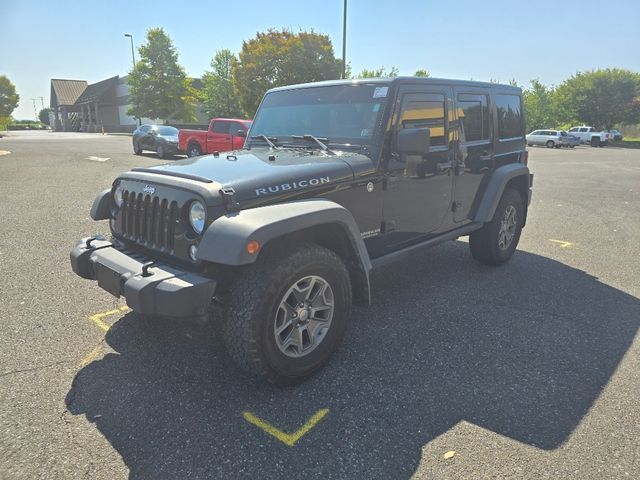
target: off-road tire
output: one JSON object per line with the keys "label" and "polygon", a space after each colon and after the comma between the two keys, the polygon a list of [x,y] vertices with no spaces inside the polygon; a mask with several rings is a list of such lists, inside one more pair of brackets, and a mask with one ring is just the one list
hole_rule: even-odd
{"label": "off-road tire", "polygon": [[[224,338],[227,351],[239,367],[249,373],[263,378],[274,384],[282,386],[300,383],[316,373],[328,360],[342,340],[350,313],[352,297],[350,277],[344,263],[333,251],[313,244],[306,243],[287,248],[262,252],[256,263],[240,270],[225,296],[226,310],[225,315]],[[321,342],[310,353],[298,358],[287,357],[277,346],[274,331],[275,314],[284,295],[295,282],[308,275],[319,275],[330,284],[334,297],[334,312],[329,328]]]}
{"label": "off-road tire", "polygon": [[[524,217],[524,206],[522,197],[518,191],[507,187],[504,192],[491,221],[485,224],[482,228],[471,233],[469,237],[469,242],[471,253],[474,259],[482,263],[489,265],[499,265],[508,261],[512,256],[517,246],[521,234]],[[514,235],[507,249],[503,249],[499,247],[499,237],[501,225],[505,213],[510,206],[515,207],[516,222]]]}
{"label": "off-road tire", "polygon": [[141,155],[143,151],[143,150],[136,141],[133,144],[133,150],[135,155]]}

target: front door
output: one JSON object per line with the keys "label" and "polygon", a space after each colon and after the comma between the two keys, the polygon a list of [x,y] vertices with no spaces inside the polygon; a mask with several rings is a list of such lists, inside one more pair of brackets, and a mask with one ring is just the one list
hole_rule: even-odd
{"label": "front door", "polygon": [[428,155],[401,155],[395,152],[394,139],[387,162],[388,169],[385,181],[385,192],[383,200],[384,232],[385,243],[388,249],[397,249],[417,241],[430,234],[435,234],[450,225],[453,176],[453,153],[448,131],[449,127],[449,104],[452,92],[450,88],[444,87],[417,85],[408,85],[401,87],[396,104],[393,129],[394,138],[399,130],[406,128],[430,128],[430,149]]}

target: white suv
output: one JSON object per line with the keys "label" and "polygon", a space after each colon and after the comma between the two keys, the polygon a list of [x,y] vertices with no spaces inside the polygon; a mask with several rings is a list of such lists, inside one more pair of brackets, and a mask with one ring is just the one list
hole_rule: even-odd
{"label": "white suv", "polygon": [[526,142],[528,146],[539,145],[543,145],[549,148],[559,148],[567,144],[566,132],[558,130],[536,130],[526,135]]}

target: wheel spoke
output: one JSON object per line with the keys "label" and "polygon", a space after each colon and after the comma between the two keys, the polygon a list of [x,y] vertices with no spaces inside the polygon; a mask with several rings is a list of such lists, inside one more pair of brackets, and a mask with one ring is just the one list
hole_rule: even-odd
{"label": "wheel spoke", "polygon": [[291,326],[292,326],[293,321],[290,317],[283,322],[281,326],[277,327],[276,328],[276,335],[280,336],[285,330]]}

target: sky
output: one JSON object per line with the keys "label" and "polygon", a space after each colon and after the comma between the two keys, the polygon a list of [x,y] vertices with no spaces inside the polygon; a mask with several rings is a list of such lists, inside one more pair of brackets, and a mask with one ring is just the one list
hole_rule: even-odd
{"label": "sky", "polygon": [[[640,0],[619,0],[611,3],[601,0],[543,2],[536,8],[534,2],[479,0],[348,0],[347,58],[354,71],[396,66],[402,75],[410,75],[418,69],[426,69],[435,77],[509,82],[512,78],[525,87],[534,78],[547,85],[557,85],[576,72],[599,68],[618,67],[640,72]],[[56,0],[0,0],[0,75],[7,75],[16,86],[22,100],[13,115],[17,119],[34,118],[33,97],[40,109],[42,100],[48,107],[51,78],[83,79],[91,83],[116,75],[126,75],[131,67],[131,46],[124,33],[133,34],[136,47],[144,42],[145,32],[151,27],[163,27],[172,39],[188,76],[199,77],[204,73],[217,49],[227,48],[239,53],[243,41],[268,28],[286,28],[295,31],[311,29],[330,36],[337,57],[341,57],[343,0],[296,0],[188,1]]]}

